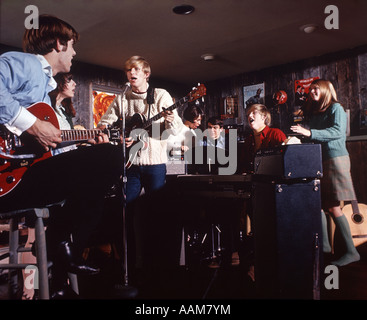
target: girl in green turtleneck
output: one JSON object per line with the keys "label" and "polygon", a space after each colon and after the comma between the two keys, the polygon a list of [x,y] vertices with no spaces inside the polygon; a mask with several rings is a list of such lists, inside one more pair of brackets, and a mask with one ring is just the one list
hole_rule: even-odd
{"label": "girl in green turtleneck", "polygon": [[[299,125],[291,127],[291,130],[307,137],[312,141],[316,143],[320,143],[322,148],[323,168],[324,175],[321,181],[321,192],[322,208],[330,213],[346,245],[346,253],[336,261],[332,261],[331,263],[338,266],[343,266],[356,261],[360,260],[360,256],[355,247],[352,238],[349,224],[340,207],[340,201],[356,200],[356,197],[350,172],[350,160],[346,145],[346,131],[347,119],[346,114],[343,108],[337,100],[337,96],[334,87],[330,81],[318,79],[312,82],[309,91],[308,99],[304,108],[304,113],[305,119],[308,123],[309,129]],[[323,239],[324,252],[330,252],[331,248],[327,236],[324,236]],[[327,235],[326,222],[326,218],[322,210],[322,220],[324,234]]]}

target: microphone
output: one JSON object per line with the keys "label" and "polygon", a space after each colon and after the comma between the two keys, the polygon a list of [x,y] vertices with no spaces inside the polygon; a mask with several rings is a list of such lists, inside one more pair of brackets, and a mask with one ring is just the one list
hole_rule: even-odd
{"label": "microphone", "polygon": [[130,87],[130,83],[128,82],[127,81],[121,90],[121,95],[123,96],[127,91]]}

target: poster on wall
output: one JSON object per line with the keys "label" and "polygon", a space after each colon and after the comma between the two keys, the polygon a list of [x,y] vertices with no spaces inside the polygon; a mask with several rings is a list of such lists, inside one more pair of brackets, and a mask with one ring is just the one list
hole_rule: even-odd
{"label": "poster on wall", "polygon": [[226,97],[224,100],[224,117],[222,114],[222,119],[225,118],[225,119],[232,118],[237,118],[238,116],[238,97],[236,96],[234,97]]}
{"label": "poster on wall", "polygon": [[319,79],[319,77],[312,77],[307,79],[295,80],[295,97],[293,113],[294,118],[294,122],[299,122],[303,120],[303,118],[301,112],[303,106],[306,101],[307,95],[309,91],[309,88],[311,84],[314,80]]}
{"label": "poster on wall", "polygon": [[257,84],[243,87],[244,103],[244,108],[246,109],[251,105],[257,103],[264,104],[265,90],[265,83],[259,83],[261,84]]}
{"label": "poster on wall", "polygon": [[97,90],[93,90],[92,92],[93,114],[93,124],[95,129],[101,118],[105,112],[116,96],[116,94],[112,92],[101,91]]}

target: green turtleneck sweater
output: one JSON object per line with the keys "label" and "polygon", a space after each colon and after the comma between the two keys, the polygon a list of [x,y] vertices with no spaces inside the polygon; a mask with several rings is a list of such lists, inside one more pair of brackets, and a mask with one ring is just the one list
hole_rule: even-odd
{"label": "green turtleneck sweater", "polygon": [[313,115],[309,122],[309,124],[311,131],[311,136],[310,138],[314,143],[321,143],[323,160],[325,160],[336,157],[348,155],[348,152],[346,148],[346,131],[347,119],[346,114],[342,106],[338,103],[334,103],[324,112]]}

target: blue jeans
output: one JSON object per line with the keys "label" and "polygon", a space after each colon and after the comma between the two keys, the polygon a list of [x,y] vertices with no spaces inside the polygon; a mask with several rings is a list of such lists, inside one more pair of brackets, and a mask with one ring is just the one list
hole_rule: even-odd
{"label": "blue jeans", "polygon": [[127,170],[126,198],[126,202],[129,203],[133,201],[138,198],[140,194],[143,187],[144,187],[145,193],[148,194],[154,191],[156,191],[164,187],[166,178],[166,164],[157,164],[159,165],[154,165],[138,166],[134,165]]}

